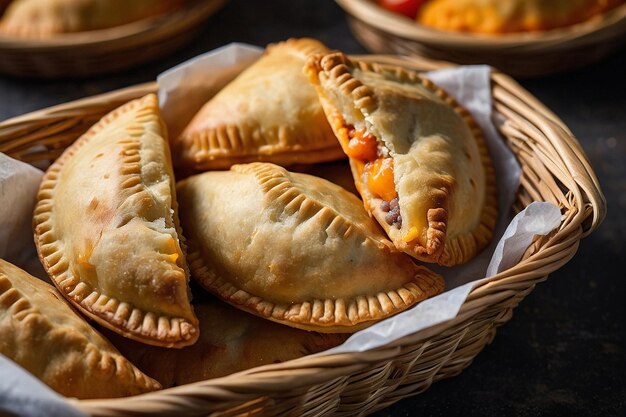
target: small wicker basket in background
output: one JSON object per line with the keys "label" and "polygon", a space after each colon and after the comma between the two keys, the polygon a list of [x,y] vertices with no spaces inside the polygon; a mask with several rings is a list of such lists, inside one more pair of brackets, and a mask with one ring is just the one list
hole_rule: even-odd
{"label": "small wicker basket in background", "polygon": [[442,31],[419,24],[405,17],[379,7],[374,0],[335,0],[347,13],[348,23],[356,38],[371,52],[381,54],[385,53],[421,56],[435,60],[444,60],[462,64],[488,64],[511,75],[521,77],[532,77],[546,75],[587,65],[602,59],[622,45],[626,43],[626,3],[602,15],[570,27],[541,32],[505,34],[496,36]]}
{"label": "small wicker basket in background", "polygon": [[[512,311],[536,285],[574,256],[581,239],[596,229],[605,215],[606,205],[594,173],[575,138],[559,118],[508,76],[495,71],[491,74],[495,116],[504,122],[497,128],[515,154],[522,168],[522,178],[514,209],[519,210],[533,201],[549,201],[560,207],[563,215],[560,227],[548,236],[536,240],[519,263],[472,290],[455,319],[410,335],[380,348],[364,352],[302,358],[283,363],[259,367],[228,376],[128,398],[104,400],[66,400],[84,412],[96,416],[196,416],[201,415],[230,416],[248,413],[272,416],[336,415],[351,416],[371,413],[404,398],[426,390],[433,382],[459,374],[493,338],[497,328],[511,318]],[[104,114],[130,100],[157,90],[156,83],[150,83],[41,110],[0,123],[0,152],[37,165],[48,164]],[[357,58],[405,66],[422,71],[439,68],[430,61],[386,56],[361,56]]]}
{"label": "small wicker basket in background", "polygon": [[45,39],[29,39],[4,36],[0,35],[0,73],[22,77],[51,78],[78,77],[92,76],[126,69],[155,59],[172,52],[193,39],[201,29],[202,23],[224,5],[229,0],[193,0],[175,11],[159,16],[144,19],[112,28],[58,35]]}

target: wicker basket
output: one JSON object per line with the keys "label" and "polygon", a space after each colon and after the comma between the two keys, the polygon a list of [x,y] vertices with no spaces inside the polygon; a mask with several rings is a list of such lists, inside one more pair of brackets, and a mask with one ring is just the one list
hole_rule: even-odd
{"label": "wicker basket", "polygon": [[366,48],[374,53],[388,53],[421,56],[436,60],[445,60],[463,64],[489,64],[513,76],[530,77],[545,75],[584,66],[600,60],[626,42],[626,3],[602,15],[570,27],[535,33],[510,34],[495,36],[462,33],[446,32],[418,24],[407,18],[377,6],[373,0],[335,0],[346,11],[349,25],[355,36]]}
{"label": "wicker basket", "polygon": [[[516,155],[523,169],[523,176],[514,208],[519,210],[533,201],[551,201],[562,209],[563,217],[560,227],[550,235],[536,240],[519,263],[472,290],[456,318],[371,351],[316,357],[305,357],[280,364],[264,366],[224,377],[128,398],[105,400],[67,400],[83,411],[94,416],[151,415],[174,415],[181,416],[212,415],[227,416],[250,412],[266,415],[362,415],[378,410],[406,397],[426,390],[433,382],[459,374],[495,335],[496,328],[510,319],[514,307],[552,272],[564,265],[576,252],[580,239],[593,231],[605,216],[605,201],[593,172],[580,146],[567,128],[553,113],[506,75],[493,71],[492,79],[495,114],[504,121],[498,129]],[[32,113],[0,123],[0,151],[33,164],[46,164],[55,158],[93,123],[110,110],[130,100],[156,90],[156,83],[150,83],[69,103]],[[404,59],[388,56],[371,56],[358,58],[408,66],[419,70],[434,69],[432,63],[413,58]]]}
{"label": "wicker basket", "polygon": [[56,78],[90,76],[113,72],[141,64],[172,52],[193,39],[201,29],[202,23],[225,4],[229,0],[195,0],[173,12],[115,27],[85,32],[64,34],[41,40],[16,38],[0,35],[0,73],[23,77]]}

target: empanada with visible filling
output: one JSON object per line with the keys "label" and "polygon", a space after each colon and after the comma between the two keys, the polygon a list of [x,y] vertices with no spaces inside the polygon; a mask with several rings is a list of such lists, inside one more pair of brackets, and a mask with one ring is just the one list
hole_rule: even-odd
{"label": "empanada with visible filling", "polygon": [[132,101],[108,114],[64,152],[46,173],[41,185],[34,217],[35,239],[42,264],[61,293],[79,309],[102,324],[128,337],[150,344],[171,347],[180,347],[194,343],[198,336],[197,321],[191,306],[186,262],[181,246],[173,175],[165,127],[160,117],[156,95],[151,95]]}
{"label": "empanada with visible filling", "polygon": [[495,177],[482,132],[469,113],[442,90],[416,73],[400,68],[350,61],[344,54],[336,53],[312,58],[307,67],[311,82],[315,85],[328,118],[344,150],[348,154],[356,184],[366,208],[384,228],[397,248],[423,261],[449,266],[462,263],[473,257],[491,240],[497,212]]}
{"label": "empanada with visible filling", "polygon": [[185,0],[16,0],[11,3],[0,21],[0,32],[11,36],[43,38],[64,33],[79,32],[113,27],[144,18],[162,14],[180,5]]}
{"label": "empanada with visible filling", "polygon": [[177,184],[183,227],[189,242],[189,263],[192,276],[205,288],[231,304],[265,318],[295,327],[322,332],[352,332],[406,309],[418,302],[443,290],[443,278],[424,267],[415,265],[409,256],[396,251],[375,222],[370,218],[357,197],[338,186],[325,180],[304,174],[291,173],[274,164],[254,163],[233,166],[230,171],[210,172],[188,178]]}
{"label": "empanada with visible filling", "polygon": [[423,24],[445,30],[458,31],[464,31],[493,34],[500,33],[544,30],[567,26],[586,20],[595,15],[611,8],[624,0],[478,0],[432,0],[425,3],[418,14],[417,21]]}
{"label": "empanada with visible filling", "polygon": [[281,165],[290,165],[300,163],[313,163],[346,158],[325,117],[314,89],[308,83],[302,71],[307,58],[312,54],[330,52],[323,44],[314,39],[293,39],[268,46],[264,55],[205,104],[175,141],[173,147],[175,165],[196,170],[228,169],[233,164],[260,161],[272,162]]}
{"label": "empanada with visible filling", "polygon": [[139,344],[131,340],[112,334],[109,339],[128,359],[144,372],[159,381],[164,388],[220,377],[259,366],[282,362],[323,351],[340,344],[349,336],[345,334],[324,334],[296,329],[266,320],[239,310],[217,300],[213,299],[193,305],[200,323],[200,338],[196,344],[179,350],[166,349]]}
{"label": "empanada with visible filling", "polygon": [[0,352],[21,366],[62,395],[80,398],[105,398],[129,396],[160,389],[160,385],[137,369],[108,342],[67,305],[53,287],[5,261],[0,259]]}

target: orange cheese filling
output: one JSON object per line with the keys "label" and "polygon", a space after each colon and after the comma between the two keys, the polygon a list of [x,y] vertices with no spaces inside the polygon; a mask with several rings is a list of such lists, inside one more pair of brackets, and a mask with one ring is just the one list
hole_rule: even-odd
{"label": "orange cheese filling", "polygon": [[393,169],[393,163],[391,158],[379,158],[374,161],[366,164],[365,169],[367,176],[367,185],[371,192],[386,201],[390,201],[398,196],[395,187]]}
{"label": "orange cheese filling", "polygon": [[389,157],[379,156],[378,145],[377,139],[363,129],[357,130],[349,125],[346,129],[349,140],[345,150],[349,157],[365,163],[366,183],[370,191],[378,197],[386,201],[390,201],[398,196],[395,188],[393,168],[393,160]]}
{"label": "orange cheese filling", "polygon": [[351,158],[357,159],[368,162],[378,158],[378,145],[375,137],[362,130],[357,131],[353,128],[348,128],[348,134],[349,140],[346,151],[347,155]]}

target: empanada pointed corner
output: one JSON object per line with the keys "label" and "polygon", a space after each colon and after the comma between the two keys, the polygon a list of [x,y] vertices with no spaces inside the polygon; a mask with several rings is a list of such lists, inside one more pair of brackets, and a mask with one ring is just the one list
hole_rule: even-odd
{"label": "empanada pointed corner", "polygon": [[80,398],[108,398],[135,395],[160,389],[160,384],[144,374],[126,359],[105,339],[88,325],[86,321],[70,308],[53,287],[5,261],[0,258],[0,333],[2,337],[0,352],[27,370],[62,395]]}
{"label": "empanada pointed corner", "polygon": [[190,303],[187,268],[180,236],[174,180],[164,123],[161,119],[156,96],[152,94],[123,105],[104,117],[72,145],[64,153],[47,171],[41,184],[33,220],[36,246],[44,267],[61,293],[81,311],[102,324],[124,335],[146,343],[171,347],[180,347],[194,343],[198,336],[198,323]]}
{"label": "empanada pointed corner", "polygon": [[[404,310],[418,302],[441,291],[443,287],[443,278],[425,267],[415,265],[409,257],[395,249],[377,225],[369,216],[356,196],[328,181],[308,175],[289,172],[281,167],[266,162],[232,166],[231,171],[204,173],[181,181],[177,186],[181,203],[181,218],[188,233],[190,270],[195,279],[205,288],[229,303],[259,316],[294,327],[322,332],[353,332]],[[235,228],[232,219],[240,219]]]}
{"label": "empanada pointed corner", "polygon": [[471,115],[443,90],[415,72],[403,68],[351,60],[342,52],[309,58],[305,71],[317,91],[328,120],[350,161],[356,185],[367,209],[378,221],[398,248],[423,261],[449,266],[463,263],[475,256],[491,239],[497,216],[497,201],[494,171],[482,131]]}
{"label": "empanada pointed corner", "polygon": [[327,122],[314,90],[308,83],[302,69],[309,55],[330,52],[321,42],[309,38],[291,39],[268,46],[261,58],[240,74],[202,107],[187,126],[179,137],[174,138],[174,161],[177,166],[198,171],[229,168],[232,164],[264,161],[286,166],[301,163],[307,164],[346,158]]}

